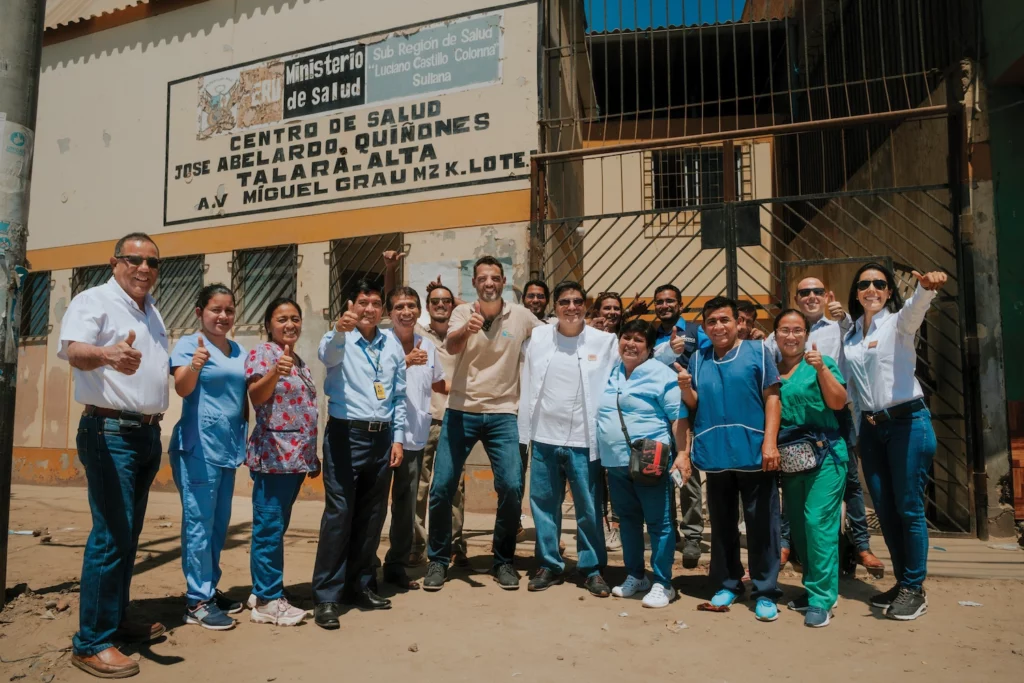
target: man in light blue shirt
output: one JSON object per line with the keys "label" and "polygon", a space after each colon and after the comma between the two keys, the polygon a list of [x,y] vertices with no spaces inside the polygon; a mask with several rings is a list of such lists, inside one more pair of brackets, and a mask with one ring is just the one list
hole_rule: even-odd
{"label": "man in light blue shirt", "polygon": [[355,283],[344,314],[321,340],[318,356],[327,367],[326,390],[329,414],[324,465],[325,506],[312,582],[315,604],[315,621],[321,628],[338,629],[339,603],[345,602],[363,609],[389,609],[390,601],[376,594],[375,560],[386,512],[392,470],[402,463],[406,418],[406,378],[405,355],[397,341],[377,328],[384,307],[379,286],[364,280]]}

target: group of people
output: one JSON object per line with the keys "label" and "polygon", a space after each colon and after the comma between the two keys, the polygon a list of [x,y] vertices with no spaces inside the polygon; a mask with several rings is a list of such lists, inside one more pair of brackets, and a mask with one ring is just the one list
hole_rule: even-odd
{"label": "group of people", "polygon": [[[946,275],[914,273],[919,287],[904,304],[892,273],[880,264],[864,265],[853,278],[846,310],[816,277],[799,282],[794,307],[780,312],[767,338],[748,307],[719,296],[704,303],[699,322],[682,319],[680,290],[667,284],[654,292],[655,325],[647,322],[647,306],[604,292],[591,301],[580,282],[528,282],[520,305],[503,300],[507,280],[500,260],[484,256],[473,266],[474,303],[464,303],[438,279],[426,288],[427,325],[421,325],[420,293],[397,280],[401,253],[387,252],[385,285],[361,279],[349,291],[343,312],[319,342],[328,417],[320,457],[318,385],[299,349],[303,309],[288,297],[271,301],[264,314],[265,341],[247,351],[231,338],[236,302],[230,289],[217,283],[203,288],[196,301],[198,332],[180,338],[170,351],[166,330],[151,295],[161,264],[157,245],[144,233],[131,233],[116,243],[109,282],[76,295],[62,321],[59,355],[74,367],[76,400],[85,406],[78,433],[78,454],[86,472],[93,522],[82,570],[80,628],[73,641],[73,664],[101,678],[131,676],[139,666],[114,648],[114,642],[155,640],[165,626],[133,621],[127,613],[132,570],[149,491],[161,460],[160,421],[168,406],[169,377],[182,401],[181,418],[170,434],[170,463],[182,503],[182,562],[186,583],[185,623],[227,630],[246,606],[252,622],[294,626],[308,616],[284,594],[284,537],[304,478],[324,477],[325,503],[313,576],[314,622],[325,629],[339,628],[343,604],[373,610],[392,607],[379,593],[377,552],[391,497],[390,545],[379,576],[402,592],[422,587],[406,570],[426,561],[423,590],[441,591],[451,567],[469,564],[462,528],[465,462],[479,442],[490,460],[497,499],[491,574],[502,589],[517,590],[522,582],[514,563],[527,472],[538,568],[526,585],[533,592],[564,582],[567,572],[561,536],[563,502],[568,489],[575,505],[578,580],[592,596],[640,597],[645,607],[664,608],[677,597],[671,579],[677,544],[685,566],[695,566],[701,555],[703,473],[711,527],[711,582],[717,592],[702,608],[721,612],[743,597],[748,573],[757,620],[777,619],[778,573],[792,551],[801,562],[806,593],[788,604],[811,626],[827,626],[838,596],[840,528],[844,500],[859,561],[875,573],[883,567],[870,550],[854,443],[891,557],[897,585],[870,600],[894,619],[909,620],[924,614],[927,546],[923,485],[936,447],[929,413],[914,373],[915,336]],[[219,559],[227,538],[236,468],[244,461],[252,479],[251,594],[245,606],[219,591]],[[627,577],[613,588],[604,578],[608,549],[621,545]],[[740,560],[740,513],[746,528],[748,572]],[[644,556],[644,526],[651,546],[649,579]],[[248,432],[250,403],[256,419]]]}

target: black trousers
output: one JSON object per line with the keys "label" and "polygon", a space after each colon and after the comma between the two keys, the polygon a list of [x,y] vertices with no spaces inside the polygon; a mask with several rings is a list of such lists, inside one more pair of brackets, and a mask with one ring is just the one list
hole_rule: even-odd
{"label": "black trousers", "polygon": [[390,431],[372,432],[350,428],[348,421],[330,418],[327,427],[328,448],[325,452],[323,472],[325,492],[325,509],[322,517],[319,542],[312,580],[313,596],[316,603],[341,602],[351,599],[356,593],[367,588],[376,590],[376,555],[386,514],[388,493],[391,481],[390,456],[392,436]]}

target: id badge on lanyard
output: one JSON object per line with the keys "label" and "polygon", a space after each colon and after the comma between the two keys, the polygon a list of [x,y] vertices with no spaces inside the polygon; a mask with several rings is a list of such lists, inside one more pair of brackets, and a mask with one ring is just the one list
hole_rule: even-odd
{"label": "id badge on lanyard", "polygon": [[383,383],[379,380],[379,376],[381,365],[381,352],[379,348],[376,357],[376,363],[369,352],[367,347],[363,347],[363,352],[367,357],[375,373],[375,378],[373,386],[377,400],[383,401],[388,397]]}

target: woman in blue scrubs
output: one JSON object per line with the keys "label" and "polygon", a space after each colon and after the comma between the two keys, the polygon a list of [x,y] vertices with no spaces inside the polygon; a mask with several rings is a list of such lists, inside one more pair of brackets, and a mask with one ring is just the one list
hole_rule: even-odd
{"label": "woman in blue scrubs", "polygon": [[170,365],[177,394],[183,398],[181,418],[172,431],[169,450],[173,476],[182,500],[182,564],[187,586],[185,622],[214,630],[228,630],[237,623],[228,614],[240,612],[243,605],[224,596],[217,588],[221,573],[219,561],[227,536],[236,470],[244,460],[246,444],[247,403],[244,369],[245,349],[228,338],[235,320],[235,300],[231,290],[218,283],[202,288],[194,310],[200,322],[200,331],[181,338],[171,352]]}

